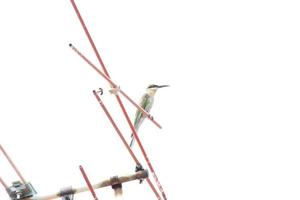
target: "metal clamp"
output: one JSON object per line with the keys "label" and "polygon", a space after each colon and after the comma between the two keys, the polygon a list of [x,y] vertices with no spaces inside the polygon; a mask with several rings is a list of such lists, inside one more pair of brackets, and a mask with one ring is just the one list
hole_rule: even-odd
{"label": "metal clamp", "polygon": [[[135,170],[135,172],[143,171],[144,169],[142,165],[141,164],[137,164]],[[139,179],[139,180],[140,185],[143,181],[143,179]]]}
{"label": "metal clamp", "polygon": [[17,200],[24,199],[32,197],[37,193],[31,184],[32,183],[26,183],[24,184],[19,181],[15,181],[17,182],[13,182],[12,186],[8,188],[7,187],[7,192],[11,200]]}
{"label": "metal clamp", "polygon": [[59,194],[59,195],[62,199],[63,200],[72,200],[74,199],[74,195],[75,191],[73,190],[71,186],[70,187],[62,188]]}
{"label": "metal clamp", "polygon": [[121,195],[122,195],[122,184],[119,179],[118,176],[113,176],[113,178],[112,176],[110,180],[111,182],[111,186],[114,191],[116,196]]}
{"label": "metal clamp", "polygon": [[113,189],[122,188],[122,184],[121,184],[119,179],[118,176],[113,176],[112,178],[111,176],[110,182],[111,180],[111,184]]}

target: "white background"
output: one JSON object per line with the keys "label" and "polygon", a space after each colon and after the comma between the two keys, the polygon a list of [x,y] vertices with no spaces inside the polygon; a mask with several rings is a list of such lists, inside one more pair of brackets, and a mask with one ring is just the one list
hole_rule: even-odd
{"label": "white background", "polygon": [[[299,1],[256,0],[248,1],[219,1],[129,0],[125,1],[109,0],[94,1],[90,0],[77,0],[78,6],[112,78],[137,102],[148,84],[170,84],[171,87],[158,91],[155,104],[151,112],[156,120],[164,127],[160,130],[147,120],[140,129],[140,136],[169,199],[237,200],[300,199],[300,147],[299,126],[300,114],[299,75],[300,54]],[[105,90],[104,101],[117,121],[127,139],[131,135],[130,130],[114,98],[107,92],[108,84],[67,46],[71,42],[89,58],[99,66],[70,2],[66,0],[39,1],[35,0],[18,1],[14,0],[7,1],[1,0],[0,5],[0,141],[27,179],[33,184],[40,195],[56,192],[62,187],[70,185],[77,186],[85,184],[78,168],[82,163],[93,183],[117,174],[121,175],[133,172],[134,164],[93,95],[92,90],[102,86]],[[136,182],[124,184],[124,199],[156,199],[146,184],[140,185]],[[8,184],[17,178],[0,154],[0,174]],[[113,193],[110,188],[96,190],[100,199],[113,199]],[[130,116],[134,116],[135,108],[124,99]],[[92,199],[89,192],[75,199]],[[0,199],[8,199],[5,191],[1,188]],[[134,150],[142,161],[139,149],[135,145]]]}

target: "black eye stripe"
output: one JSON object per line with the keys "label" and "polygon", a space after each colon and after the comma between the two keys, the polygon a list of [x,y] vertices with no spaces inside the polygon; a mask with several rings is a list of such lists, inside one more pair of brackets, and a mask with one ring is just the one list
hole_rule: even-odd
{"label": "black eye stripe", "polygon": [[156,85],[153,84],[153,85],[148,86],[148,89],[153,88],[158,88],[160,86]]}

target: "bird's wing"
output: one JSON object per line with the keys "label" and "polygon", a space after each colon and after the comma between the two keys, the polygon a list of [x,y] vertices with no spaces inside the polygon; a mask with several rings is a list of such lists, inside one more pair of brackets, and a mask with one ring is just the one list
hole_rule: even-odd
{"label": "bird's wing", "polygon": [[145,108],[144,107],[145,111],[147,111],[149,113],[153,105],[154,98],[151,96],[149,96],[147,100],[147,102]]}
{"label": "bird's wing", "polygon": [[[149,112],[153,104],[153,97],[149,96],[148,94],[144,94],[142,97],[139,105],[146,111]],[[137,109],[134,122],[134,127],[137,132],[140,126],[143,122],[146,116],[138,109]],[[135,140],[133,133],[132,132],[130,146],[131,148]]]}
{"label": "bird's wing", "polygon": [[[144,94],[141,99],[140,104],[139,102],[140,107],[141,107],[146,111],[148,112],[150,110],[147,110],[147,107],[149,107],[149,102],[148,102],[150,98],[148,97],[151,97],[147,94]],[[138,108],[135,115],[134,125],[136,129],[137,128],[140,122],[143,117],[143,114]]]}

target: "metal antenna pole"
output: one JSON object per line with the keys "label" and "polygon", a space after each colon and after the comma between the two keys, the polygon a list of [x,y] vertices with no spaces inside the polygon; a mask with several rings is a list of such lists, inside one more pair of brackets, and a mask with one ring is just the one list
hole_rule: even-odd
{"label": "metal antenna pole", "polygon": [[0,143],[0,148],[2,152],[10,164],[17,174],[21,180],[24,185],[26,182],[26,181],[18,169],[9,156],[4,149]]}

